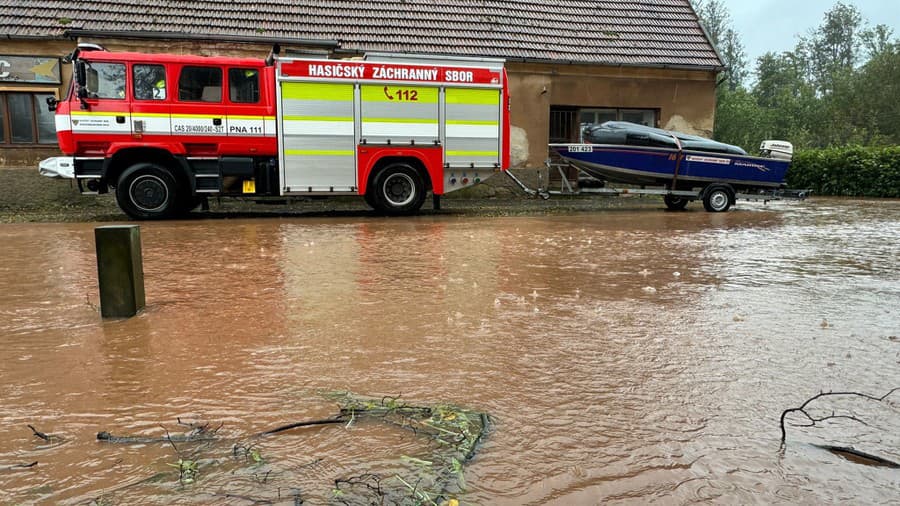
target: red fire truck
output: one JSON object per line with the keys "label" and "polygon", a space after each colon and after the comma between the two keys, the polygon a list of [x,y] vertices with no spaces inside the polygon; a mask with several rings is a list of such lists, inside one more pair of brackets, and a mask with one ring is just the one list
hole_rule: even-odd
{"label": "red fire truck", "polygon": [[480,182],[509,165],[508,81],[502,60],[371,54],[349,60],[278,57],[276,49],[264,59],[108,52],[98,46],[80,46],[69,58],[73,64],[73,82],[65,100],[49,102],[55,110],[59,143],[64,155],[59,164],[72,166],[81,193],[89,194],[115,193],[119,207],[133,219],[163,219],[177,216],[197,207],[209,196],[271,197],[361,195],[372,208],[389,215],[417,212],[429,191],[436,197]]}

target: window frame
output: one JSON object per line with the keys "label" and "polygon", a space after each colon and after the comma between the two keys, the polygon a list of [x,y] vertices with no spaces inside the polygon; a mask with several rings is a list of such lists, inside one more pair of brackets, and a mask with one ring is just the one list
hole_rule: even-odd
{"label": "window frame", "polygon": [[[221,65],[197,65],[192,64],[181,66],[178,72],[177,91],[174,100],[181,103],[200,104],[224,104],[226,95],[225,76],[224,67]],[[190,99],[182,98],[182,83],[185,76],[186,72],[193,69],[206,69],[217,70],[219,73],[219,101],[202,100],[202,86],[201,89],[201,98],[195,99]]]}
{"label": "window frame", "polygon": [[[656,108],[620,107],[580,107],[578,110],[578,136],[576,140],[580,143],[584,141],[584,127],[585,123],[581,121],[583,113],[593,113],[595,121],[599,114],[604,114],[614,113],[616,119],[607,121],[624,121],[623,118],[626,113],[651,113],[653,118],[652,124],[647,126],[657,128],[659,123],[660,109]],[[586,124],[599,124],[603,122],[594,121]]]}
{"label": "window frame", "polygon": [[[228,67],[226,72],[227,80],[228,102],[233,104],[244,105],[259,105],[262,101],[262,92],[261,88],[262,84],[261,75],[261,70],[256,67],[244,67],[237,66],[233,67]],[[249,70],[255,72],[256,88],[256,101],[238,101],[233,99],[232,94],[236,89],[232,84],[232,71],[247,71]]]}
{"label": "window frame", "polygon": [[[144,103],[159,103],[168,102],[171,96],[170,89],[171,89],[170,84],[169,73],[166,65],[159,63],[135,63],[131,65],[131,91],[133,100]],[[135,75],[136,69],[139,67],[158,67],[162,69],[163,73],[163,79],[165,83],[165,97],[161,98],[156,98],[151,96],[151,98],[138,98],[137,88],[138,80]]]}
{"label": "window frame", "polygon": [[[58,146],[58,139],[55,128],[55,113],[48,111],[54,118],[54,133],[52,142],[40,142],[40,133],[37,118],[34,114],[36,108],[46,108],[47,104],[36,96],[39,95],[49,95],[59,100],[59,89],[55,88],[25,87],[18,88],[0,87],[0,108],[4,114],[0,118],[2,125],[2,132],[0,132],[0,148],[11,149],[27,147],[32,148],[38,147],[47,148]],[[16,143],[12,142],[11,122],[7,97],[12,94],[21,94],[28,95],[31,100],[30,109],[32,113],[31,122],[32,142]]]}
{"label": "window frame", "polygon": [[[86,79],[89,83],[90,77],[90,73],[94,65],[113,65],[122,67],[123,71],[122,76],[123,81],[122,83],[121,96],[100,96],[98,93],[97,96],[88,96],[87,100],[110,100],[123,101],[127,100],[129,75],[128,66],[125,62],[94,60],[86,61]],[[99,71],[95,71],[98,78],[97,85],[99,93],[99,75],[100,75]],[[90,86],[86,84],[84,88],[90,90]]]}

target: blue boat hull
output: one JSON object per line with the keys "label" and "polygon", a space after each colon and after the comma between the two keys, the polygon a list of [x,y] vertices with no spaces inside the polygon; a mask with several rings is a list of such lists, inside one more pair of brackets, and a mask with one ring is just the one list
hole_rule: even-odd
{"label": "blue boat hull", "polygon": [[599,179],[623,184],[668,186],[683,189],[705,186],[711,183],[727,183],[738,189],[767,189],[784,187],[786,175],[790,162],[785,160],[721,153],[623,145],[571,144],[555,144],[551,146],[563,159]]}

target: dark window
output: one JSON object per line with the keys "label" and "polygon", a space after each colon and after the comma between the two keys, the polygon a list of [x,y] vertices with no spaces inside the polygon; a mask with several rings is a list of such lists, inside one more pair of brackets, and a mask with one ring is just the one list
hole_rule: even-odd
{"label": "dark window", "polygon": [[137,64],[133,66],[133,86],[134,98],[138,100],[166,100],[166,81],[165,68],[161,65]]}
{"label": "dark window", "polygon": [[36,138],[34,130],[33,97],[29,94],[10,94],[7,98],[8,103],[11,129],[11,142],[18,144],[29,144],[34,143]]}
{"label": "dark window", "polygon": [[236,103],[255,103],[259,102],[260,93],[259,82],[259,71],[255,69],[230,68],[229,71],[229,89],[230,101]]}
{"label": "dark window", "polygon": [[576,129],[576,125],[577,109],[571,108],[551,107],[550,114],[549,143],[561,143],[572,142],[577,136],[575,135]]}
{"label": "dark window", "polygon": [[56,137],[54,113],[49,110],[45,100],[54,95],[47,93],[0,93],[0,145],[45,144],[55,144],[57,141]]}
{"label": "dark window", "polygon": [[602,124],[607,121],[625,121],[651,127],[657,127],[657,110],[651,109],[630,109],[608,108],[581,108],[579,118],[579,138],[574,140],[583,141],[583,131],[589,126]]}
{"label": "dark window", "polygon": [[125,64],[94,62],[86,62],[86,87],[88,94],[88,98],[101,99],[124,99],[126,86],[125,69]]}
{"label": "dark window", "polygon": [[47,105],[47,99],[53,96],[52,94],[34,94],[33,97],[34,114],[36,119],[36,123],[38,135],[38,142],[41,144],[53,144],[57,142],[55,120],[55,113],[50,111]]}
{"label": "dark window", "polygon": [[221,102],[222,98],[222,69],[215,67],[183,67],[179,81],[178,100],[185,101]]}

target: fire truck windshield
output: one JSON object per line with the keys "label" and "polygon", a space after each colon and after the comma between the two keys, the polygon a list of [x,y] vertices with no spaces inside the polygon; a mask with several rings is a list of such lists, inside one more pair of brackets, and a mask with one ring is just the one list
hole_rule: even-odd
{"label": "fire truck windshield", "polygon": [[86,82],[87,98],[94,99],[124,99],[126,86],[125,71],[125,65],[117,63],[86,62]]}

